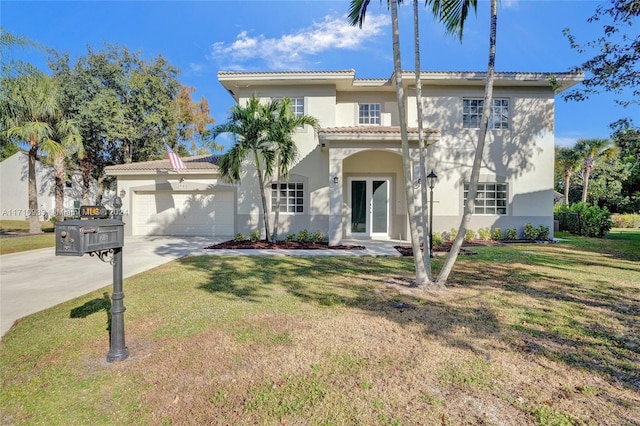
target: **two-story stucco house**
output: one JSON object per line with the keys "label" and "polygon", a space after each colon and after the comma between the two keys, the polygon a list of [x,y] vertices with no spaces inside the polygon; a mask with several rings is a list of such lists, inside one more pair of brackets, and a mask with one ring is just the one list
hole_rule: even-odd
{"label": "two-story stucco house", "polygon": [[[319,120],[321,128],[317,134],[308,126],[297,131],[295,138],[300,154],[298,161],[291,169],[289,182],[284,184],[279,228],[281,236],[304,229],[326,233],[332,246],[349,237],[408,239],[408,224],[402,165],[400,134],[394,76],[381,79],[357,79],[354,70],[339,71],[267,72],[218,72],[218,79],[236,101],[242,104],[253,95],[265,100],[290,97],[295,113],[312,115]],[[549,73],[497,73],[490,122],[475,211],[469,228],[476,230],[483,227],[521,228],[527,223],[553,227],[554,98],[557,93],[548,81]],[[178,173],[170,170],[168,160],[108,167],[107,173],[118,177],[118,191],[124,195],[124,208],[130,215],[125,231],[130,234],[173,234],[232,235],[238,232],[246,234],[261,227],[259,189],[254,169],[249,160],[240,185],[229,185],[221,180],[213,157],[184,158],[188,168]],[[427,169],[435,171],[439,179],[434,189],[433,226],[435,231],[447,231],[459,225],[478,135],[484,90],[484,74],[475,72],[422,72],[424,133],[427,146]],[[417,193],[419,161],[414,73],[405,72],[402,77],[407,99],[409,135],[414,178]],[[581,81],[580,74],[554,73],[555,80],[565,89]],[[276,183],[264,188],[271,202],[275,199]]]}

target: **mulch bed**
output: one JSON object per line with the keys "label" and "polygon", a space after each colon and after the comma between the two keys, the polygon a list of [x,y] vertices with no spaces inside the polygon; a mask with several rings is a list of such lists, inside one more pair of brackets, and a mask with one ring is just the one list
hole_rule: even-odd
{"label": "mulch bed", "polygon": [[280,241],[276,244],[262,240],[253,242],[248,240],[240,241],[229,240],[224,242],[206,247],[204,249],[253,249],[294,250],[298,249],[315,250],[364,250],[366,247],[359,245],[347,245],[329,246],[327,242],[314,243],[310,242],[286,241]]}

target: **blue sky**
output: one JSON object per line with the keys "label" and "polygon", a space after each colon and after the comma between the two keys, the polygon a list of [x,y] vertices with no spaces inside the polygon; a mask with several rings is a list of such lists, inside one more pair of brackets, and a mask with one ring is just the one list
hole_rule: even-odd
{"label": "blue sky", "polygon": [[[221,124],[234,101],[217,80],[217,71],[259,71],[356,69],[356,77],[388,77],[392,74],[391,28],[388,10],[375,0],[371,2],[363,30],[348,26],[345,16],[349,0],[311,1],[105,1],[55,1],[3,0],[0,6],[0,25],[8,32],[25,36],[46,46],[70,54],[73,60],[87,52],[87,46],[98,49],[106,42],[124,45],[150,59],[161,54],[181,71],[179,81],[196,89],[194,98],[207,97],[213,117]],[[499,6],[496,71],[565,72],[591,56],[573,51],[561,31],[569,26],[579,42],[586,42],[601,34],[601,24],[588,24],[587,19],[594,13],[599,1],[580,1],[502,0]],[[479,0],[478,15],[468,18],[462,43],[455,37],[445,36],[443,27],[432,19],[424,9],[421,17],[421,66],[426,71],[482,71],[486,69],[488,42],[489,1]],[[556,100],[556,145],[571,145],[577,138],[610,137],[609,124],[623,117],[640,118],[640,107],[624,108],[614,104],[615,95],[603,94],[584,102],[566,102],[558,96]],[[413,26],[412,7],[400,7],[400,29],[403,69],[413,70]],[[19,53],[45,71],[46,61],[42,54]]]}

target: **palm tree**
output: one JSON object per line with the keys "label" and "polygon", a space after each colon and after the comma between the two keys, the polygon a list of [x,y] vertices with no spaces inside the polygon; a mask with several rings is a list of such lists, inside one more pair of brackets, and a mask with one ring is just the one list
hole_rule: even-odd
{"label": "palm tree", "polygon": [[28,145],[28,189],[29,233],[40,233],[41,230],[37,213],[38,209],[36,175],[36,160],[41,151],[55,156],[62,151],[61,145],[52,138],[55,131],[53,123],[61,116],[61,110],[58,100],[58,87],[52,78],[34,70],[27,74],[22,74],[12,78],[3,78],[0,102],[0,115],[2,119],[2,125],[7,137],[14,143]]}
{"label": "palm tree", "polygon": [[64,195],[66,167],[65,166],[65,160],[75,153],[80,158],[84,157],[84,149],[81,136],[75,122],[71,120],[61,120],[56,123],[55,130],[56,139],[60,144],[62,149],[51,155],[54,168],[55,178],[55,212],[56,222],[64,220]]}
{"label": "palm tree", "polygon": [[[416,276],[416,285],[420,287],[442,287],[444,282],[433,283],[426,265],[431,265],[427,255],[422,256],[416,255],[421,251],[418,229],[415,201],[415,195],[411,175],[406,116],[406,105],[402,79],[397,9],[397,5],[400,0],[388,0],[391,13],[393,53],[394,57],[394,73],[399,114],[405,188],[412,246]],[[462,32],[466,18],[471,7],[476,8],[476,0],[426,0],[425,4],[431,4],[434,15],[444,22],[448,32]],[[367,8],[371,0],[352,0],[349,9],[348,20],[351,25],[357,25],[361,28],[364,22]],[[426,171],[424,167],[426,160],[421,154],[421,188],[423,196],[423,202],[426,201]],[[416,86],[421,89],[419,58],[419,45],[418,32],[416,32]],[[417,94],[418,101],[419,132],[422,126],[421,119],[421,91]],[[417,17],[416,8],[414,3],[414,16],[416,20],[415,26],[417,29]],[[422,154],[424,146],[422,142],[421,147]],[[428,233],[423,231],[423,237]]]}
{"label": "palm tree", "polygon": [[564,187],[564,204],[568,206],[569,204],[569,198],[570,180],[573,175],[578,169],[580,165],[580,160],[578,151],[574,148],[562,147],[556,147],[556,168],[563,171]]}
{"label": "palm tree", "polygon": [[292,137],[298,128],[308,125],[312,126],[317,133],[319,127],[319,123],[317,119],[309,115],[296,116],[291,109],[291,101],[288,97],[283,99],[271,101],[276,104],[268,108],[271,110],[275,110],[268,137],[275,144],[276,170],[276,204],[274,208],[275,212],[272,242],[278,243],[278,231],[281,196],[281,181],[288,179],[290,168],[296,160],[298,155],[298,149]]}
{"label": "palm tree", "polygon": [[617,157],[619,150],[610,139],[580,139],[576,142],[575,149],[583,160],[582,177],[583,181],[582,202],[587,203],[588,188],[590,175],[596,164],[596,162],[603,161],[608,161]]}
{"label": "palm tree", "polygon": [[[495,67],[497,22],[497,0],[491,0],[490,19],[489,51],[485,87],[484,101],[479,136],[474,158],[469,184],[469,189],[460,225],[456,236],[436,281],[440,285],[445,285],[456,261],[466,233],[474,209],[480,172],[489,120],[493,95],[493,91]],[[461,2],[454,0],[443,0],[441,12],[449,33],[452,24],[460,22],[465,11],[457,6]]]}
{"label": "palm tree", "polygon": [[[423,256],[418,255],[421,251],[416,218],[415,197],[412,179],[406,116],[406,103],[404,90],[402,82],[402,74],[399,35],[398,15],[397,10],[398,0],[388,0],[390,8],[392,25],[392,40],[394,63],[394,74],[398,107],[404,177],[405,197],[406,197],[410,231],[416,277],[415,285],[424,286],[428,280]],[[358,25],[361,29],[364,22],[367,8],[371,0],[352,0],[349,9],[348,20],[351,25]]]}
{"label": "palm tree", "polygon": [[270,240],[269,223],[269,213],[267,201],[265,194],[265,179],[272,174],[275,156],[274,151],[270,148],[269,131],[273,119],[273,115],[276,111],[273,104],[264,105],[253,95],[248,101],[246,106],[236,105],[230,110],[227,122],[213,127],[211,134],[212,139],[223,133],[230,133],[235,135],[236,139],[234,144],[220,159],[219,167],[221,175],[229,182],[236,183],[240,181],[242,169],[242,163],[248,155],[252,155],[257,174],[262,204],[263,222],[266,240]]}

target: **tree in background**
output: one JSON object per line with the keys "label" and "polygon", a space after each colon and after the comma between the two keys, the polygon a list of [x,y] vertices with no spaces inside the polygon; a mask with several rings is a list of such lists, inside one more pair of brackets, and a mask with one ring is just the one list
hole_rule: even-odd
{"label": "tree in background", "polygon": [[622,182],[622,196],[626,197],[629,201],[626,212],[633,213],[640,213],[640,129],[633,127],[632,123],[628,120],[622,120],[612,125],[614,131],[612,138],[620,150],[620,161],[625,164],[629,171],[629,178]]}
{"label": "tree in background", "polygon": [[187,143],[192,148],[205,137],[209,126],[213,124],[206,98],[195,104],[191,98],[192,88],[181,85],[177,79],[179,71],[159,55],[151,60],[145,60],[139,52],[132,52],[128,48],[106,44],[102,50],[90,49],[72,65],[68,55],[51,51],[49,65],[54,75],[62,84],[64,109],[77,121],[87,153],[83,158],[77,158],[83,175],[83,201],[87,202],[93,178],[98,180],[100,189],[110,184],[104,177],[104,167],[109,165],[160,159],[166,155],[163,141],[168,141],[180,155],[188,155]]}
{"label": "tree in background", "polygon": [[561,179],[556,179],[556,182],[560,181],[563,183],[562,187],[564,195],[564,204],[569,206],[569,196],[572,177],[581,169],[581,163],[578,152],[575,149],[567,147],[555,147],[555,170],[557,175],[562,175]]}
{"label": "tree in background", "polygon": [[[179,92],[175,104],[176,109],[175,113],[178,119],[177,133],[180,144],[184,146],[188,143],[190,144],[190,153],[197,155],[201,153],[202,146],[205,145],[205,139],[209,130],[209,126],[215,124],[215,120],[211,117],[207,99],[204,97],[197,103],[193,101],[192,96],[196,89],[190,86],[180,86]],[[223,150],[223,146],[211,141],[210,148],[215,151],[219,151]]]}
{"label": "tree in background", "polygon": [[581,174],[583,185],[581,202],[587,203],[590,176],[597,163],[610,161],[617,158],[619,151],[609,139],[579,139],[574,147],[582,161],[582,167]]}
{"label": "tree in background", "polygon": [[581,86],[568,92],[563,96],[567,100],[583,100],[602,91],[610,92],[620,95],[626,89],[632,89],[632,99],[620,99],[616,101],[621,105],[640,104],[640,98],[640,34],[634,24],[638,23],[637,19],[640,14],[640,2],[636,0],[612,0],[608,3],[598,5],[593,16],[588,19],[588,23],[602,23],[602,36],[580,45],[568,27],[563,30],[572,47],[580,53],[596,52],[595,56],[578,66],[574,70],[584,70],[589,74]]}
{"label": "tree in background", "polygon": [[14,77],[3,77],[0,92],[0,119],[2,123],[2,130],[8,140],[13,144],[26,146],[28,150],[28,191],[29,233],[41,233],[38,214],[39,208],[37,199],[36,160],[41,152],[54,156],[60,155],[63,149],[61,144],[54,139],[56,132],[66,127],[63,117],[63,111],[59,102],[59,90],[53,78],[39,72],[34,72],[27,74],[21,74]]}

